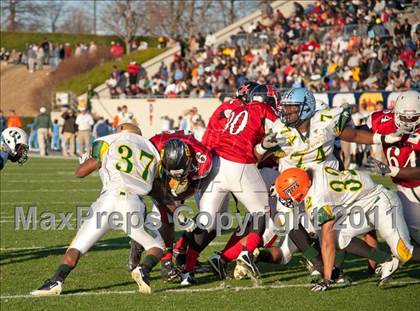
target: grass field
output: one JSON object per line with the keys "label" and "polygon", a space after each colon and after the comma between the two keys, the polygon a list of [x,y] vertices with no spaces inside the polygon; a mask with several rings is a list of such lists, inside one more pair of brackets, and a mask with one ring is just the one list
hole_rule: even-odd
{"label": "grass field", "polygon": [[[28,295],[30,291],[40,286],[56,269],[58,260],[75,234],[76,230],[15,230],[14,210],[17,205],[27,209],[31,206],[36,206],[39,212],[49,211],[55,214],[62,212],[75,212],[77,206],[89,206],[96,198],[100,190],[100,181],[97,174],[80,181],[72,175],[77,164],[76,160],[41,159],[30,159],[24,166],[18,167],[9,163],[1,173],[0,262],[0,302],[2,310],[135,310],[196,310],[324,310],[328,309],[353,310],[418,310],[420,303],[420,264],[408,263],[397,272],[391,287],[386,289],[376,288],[376,278],[366,276],[366,260],[350,258],[346,261],[345,270],[354,283],[348,288],[337,288],[325,293],[311,293],[308,288],[307,272],[300,262],[300,255],[296,255],[288,266],[262,265],[263,285],[259,288],[253,288],[249,280],[219,282],[210,274],[197,274],[198,286],[182,289],[177,283],[163,283],[160,279],[159,265],[152,274],[152,282],[155,292],[149,296],[138,294],[136,285],[127,271],[128,240],[122,232],[109,232],[82,260],[66,281],[63,296],[48,298],[33,298]],[[216,239],[200,257],[203,261],[216,250],[222,248],[229,235],[225,235]],[[390,180],[379,178],[380,182],[391,185]]]}

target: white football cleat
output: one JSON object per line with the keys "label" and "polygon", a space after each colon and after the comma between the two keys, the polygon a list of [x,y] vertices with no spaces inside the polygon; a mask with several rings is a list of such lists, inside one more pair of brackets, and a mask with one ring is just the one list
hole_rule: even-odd
{"label": "white football cleat", "polygon": [[392,259],[379,265],[379,266],[376,270],[377,274],[381,273],[381,277],[378,282],[378,286],[382,286],[388,282],[391,278],[392,274],[399,268],[399,259],[395,257],[392,257]]}
{"label": "white football cleat", "polygon": [[141,266],[137,266],[131,273],[131,275],[133,279],[137,284],[139,288],[139,292],[145,294],[150,294],[152,293],[152,289],[150,285],[149,275],[148,274]]}
{"label": "white football cleat", "polygon": [[55,296],[60,295],[61,292],[63,288],[63,283],[59,281],[53,281],[49,279],[45,281],[45,282],[41,287],[36,290],[35,290],[30,293],[32,296],[36,296],[40,297],[45,296]]}
{"label": "white football cleat", "polygon": [[189,286],[195,284],[195,281],[193,273],[189,272],[181,272],[180,276],[181,278],[181,283],[179,283],[183,286]]}

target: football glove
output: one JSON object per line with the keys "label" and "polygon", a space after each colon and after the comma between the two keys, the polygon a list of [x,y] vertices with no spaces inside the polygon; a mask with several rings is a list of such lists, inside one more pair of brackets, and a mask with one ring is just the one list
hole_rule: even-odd
{"label": "football glove", "polygon": [[376,144],[393,144],[400,141],[401,140],[403,136],[403,132],[399,130],[398,130],[395,132],[390,134],[384,135],[377,133],[376,132],[373,136],[373,143]]}
{"label": "football glove", "polygon": [[287,141],[285,137],[277,137],[277,133],[272,132],[272,133],[267,134],[264,138],[261,144],[262,148],[268,151],[277,151],[281,150],[281,147],[287,144]]}
{"label": "football glove", "polygon": [[86,152],[87,153],[83,153],[79,158],[79,163],[82,164],[87,161],[90,157],[90,154]]}
{"label": "football glove", "polygon": [[178,214],[178,220],[181,227],[181,228],[187,232],[192,232],[197,226],[194,220],[185,216],[182,214]]}
{"label": "football glove", "polygon": [[399,168],[397,167],[391,167],[384,163],[372,157],[370,157],[367,159],[371,162],[373,171],[374,172],[383,176],[389,176],[394,177],[398,174],[399,170]]}
{"label": "football glove", "polygon": [[328,290],[331,286],[332,282],[333,281],[324,279],[316,284],[312,287],[311,286],[311,291],[314,292],[322,292]]}
{"label": "football glove", "polygon": [[176,180],[178,179],[171,178],[169,181],[169,185],[171,192],[171,194],[175,197],[176,197],[187,190],[189,185],[188,179],[180,180]]}

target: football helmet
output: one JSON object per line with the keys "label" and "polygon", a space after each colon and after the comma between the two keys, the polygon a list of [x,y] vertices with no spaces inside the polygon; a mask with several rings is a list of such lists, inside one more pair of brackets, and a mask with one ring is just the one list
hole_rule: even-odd
{"label": "football helmet", "polygon": [[135,134],[142,135],[141,129],[137,126],[135,124],[129,123],[123,123],[119,125],[118,125],[116,129],[116,132],[119,133],[124,131],[125,132],[130,132]]}
{"label": "football helmet", "polygon": [[243,83],[242,83],[240,87],[237,89],[236,93],[236,97],[245,103],[249,103],[251,101],[250,98],[250,94],[255,88],[255,87],[259,86],[259,84],[255,82],[251,81],[247,81]]}
{"label": "football helmet", "polygon": [[282,199],[287,200],[291,199],[295,202],[299,203],[303,201],[311,186],[311,179],[309,174],[305,170],[295,167],[284,170],[276,179],[275,182],[275,189],[278,195]]}
{"label": "football helmet", "polygon": [[15,127],[9,127],[4,130],[1,135],[1,143],[3,147],[9,154],[9,159],[13,162],[17,162],[22,165],[27,160],[28,156],[27,157],[29,147],[28,144],[28,137],[25,131],[19,128]]}
{"label": "football helmet", "polygon": [[401,93],[398,97],[396,101],[394,109],[395,119],[395,125],[406,134],[411,134],[420,128],[420,92],[412,90]]}
{"label": "football helmet", "polygon": [[189,146],[185,143],[179,139],[175,138],[169,140],[165,143],[163,148],[161,152],[161,163],[163,170],[165,174],[177,180],[181,180],[186,178],[191,172],[195,170],[191,153]]}
{"label": "football helmet", "polygon": [[[306,88],[292,88],[284,93],[281,98],[280,113],[280,119],[286,126],[295,127],[299,126],[302,122],[311,118],[314,114],[316,110],[316,101],[313,93]],[[297,118],[293,119],[290,117],[295,114],[297,114]]]}
{"label": "football helmet", "polygon": [[263,84],[254,88],[250,95],[250,100],[252,101],[261,102],[266,104],[270,106],[274,109],[276,113],[278,113],[280,109],[280,96],[279,92],[275,86],[267,84]]}

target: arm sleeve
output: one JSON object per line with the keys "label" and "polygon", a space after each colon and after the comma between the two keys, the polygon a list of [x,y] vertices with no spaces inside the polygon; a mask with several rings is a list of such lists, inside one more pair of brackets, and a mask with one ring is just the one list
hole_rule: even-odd
{"label": "arm sleeve", "polygon": [[106,141],[102,140],[95,140],[92,147],[92,151],[91,154],[92,158],[95,158],[98,162],[102,162],[103,156],[105,155],[109,148],[109,144]]}

